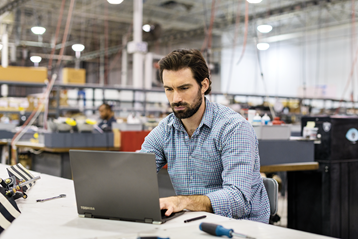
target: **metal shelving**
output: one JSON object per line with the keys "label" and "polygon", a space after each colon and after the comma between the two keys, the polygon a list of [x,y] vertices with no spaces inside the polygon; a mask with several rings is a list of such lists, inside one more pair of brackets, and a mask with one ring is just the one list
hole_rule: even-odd
{"label": "metal shelving", "polygon": [[[164,103],[161,101],[156,102],[151,99],[150,101],[137,99],[136,93],[140,93],[144,94],[144,99],[147,99],[147,93],[164,93],[163,88],[144,89],[140,89],[128,87],[108,86],[93,84],[65,84],[55,83],[53,87],[53,91],[56,95],[50,98],[56,100],[56,107],[49,107],[52,116],[59,117],[62,111],[75,110],[77,107],[60,107],[60,92],[64,89],[92,89],[92,97],[88,99],[86,97],[86,102],[92,102],[82,109],[87,110],[97,111],[95,101],[108,101],[122,103],[132,104],[132,109],[125,108],[127,111],[140,112],[145,115],[149,112],[161,112],[158,110],[148,110],[147,105],[149,104]],[[210,97],[213,97],[213,101],[217,101],[217,98],[221,96],[225,96],[231,99],[235,99],[235,97],[245,97],[247,103],[250,98],[261,98],[263,103],[267,97],[270,99],[277,99],[297,100],[301,102],[308,102],[308,105],[311,105],[313,101],[322,101],[324,106],[328,102],[341,102],[345,104],[357,104],[358,102],[354,102],[343,100],[328,98],[307,98],[287,96],[277,96],[269,95],[269,96],[254,94],[226,94],[219,92],[212,92]],[[106,98],[105,92],[106,90],[129,91],[133,92],[133,100],[118,100]],[[0,85],[5,84],[12,86],[34,87],[43,88],[48,84],[19,82],[4,81],[0,81]],[[95,99],[95,90],[102,90],[102,99]],[[135,107],[136,103],[143,105],[139,109]],[[115,105],[114,110],[119,111],[124,109],[116,107]],[[77,100],[72,98],[69,100]],[[0,111],[1,113],[6,111]]]}

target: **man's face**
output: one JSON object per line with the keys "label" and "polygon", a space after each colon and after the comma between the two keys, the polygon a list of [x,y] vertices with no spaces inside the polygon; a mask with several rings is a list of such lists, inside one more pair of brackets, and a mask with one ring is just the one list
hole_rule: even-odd
{"label": "man's face", "polygon": [[109,118],[109,113],[110,113],[108,109],[105,109],[107,108],[103,105],[99,107],[100,118],[105,120]]}
{"label": "man's face", "polygon": [[189,118],[195,114],[201,106],[204,94],[203,94],[202,89],[198,84],[194,78],[192,72],[190,68],[186,68],[177,71],[165,70],[163,72],[163,82],[165,90],[166,95],[169,101],[171,107],[173,111],[177,118],[182,119]]}

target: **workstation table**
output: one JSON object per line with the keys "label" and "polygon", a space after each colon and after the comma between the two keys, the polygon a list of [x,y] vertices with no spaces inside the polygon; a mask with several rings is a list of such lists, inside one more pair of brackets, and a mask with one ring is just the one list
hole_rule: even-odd
{"label": "workstation table", "polygon": [[105,151],[118,151],[121,149],[118,147],[90,147],[74,148],[76,147],[68,148],[53,148],[45,147],[44,144],[28,142],[17,142],[16,145],[17,149],[17,153],[22,149],[29,149],[32,154],[32,170],[45,173],[56,176],[67,178],[72,178],[70,165],[69,154],[69,150],[82,150]]}
{"label": "workstation table", "polygon": [[[329,238],[323,236],[256,222],[247,220],[235,220],[209,213],[199,212],[189,212],[162,225],[156,225],[141,223],[89,218],[80,218],[77,213],[73,181],[71,180],[34,172],[34,176],[40,175],[41,178],[28,193],[28,199],[19,199],[16,201],[21,212],[20,216],[1,234],[1,239],[26,238],[30,239],[35,238],[104,238],[102,239],[118,238],[134,239],[140,236],[155,236],[175,238],[216,238],[199,230],[199,224],[202,222],[207,222],[219,224],[227,228],[232,228],[236,232],[246,234],[260,239],[269,238],[314,239]],[[43,199],[59,195],[66,193],[67,197],[43,202],[36,202],[37,199]],[[189,223],[184,223],[184,220],[199,216],[207,214],[207,218]],[[7,178],[6,165],[0,164],[0,177]]]}

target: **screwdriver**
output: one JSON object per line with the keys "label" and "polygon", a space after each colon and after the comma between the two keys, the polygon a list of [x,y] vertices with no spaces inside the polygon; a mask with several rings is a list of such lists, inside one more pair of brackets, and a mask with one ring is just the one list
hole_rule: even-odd
{"label": "screwdriver", "polygon": [[209,234],[216,236],[226,236],[230,238],[231,238],[234,236],[235,236],[248,239],[256,239],[253,237],[251,237],[243,234],[237,233],[234,232],[233,229],[227,229],[220,225],[215,224],[211,223],[206,223],[204,222],[199,225],[200,230],[201,230]]}

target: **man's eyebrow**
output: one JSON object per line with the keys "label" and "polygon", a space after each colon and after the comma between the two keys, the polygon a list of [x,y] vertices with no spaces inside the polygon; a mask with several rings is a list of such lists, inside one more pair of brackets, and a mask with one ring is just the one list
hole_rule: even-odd
{"label": "man's eyebrow", "polygon": [[189,83],[188,84],[184,84],[177,87],[179,88],[191,86],[193,85]]}
{"label": "man's eyebrow", "polygon": [[164,85],[164,88],[171,88],[171,87]]}

